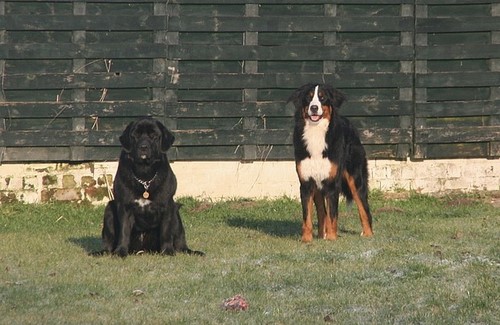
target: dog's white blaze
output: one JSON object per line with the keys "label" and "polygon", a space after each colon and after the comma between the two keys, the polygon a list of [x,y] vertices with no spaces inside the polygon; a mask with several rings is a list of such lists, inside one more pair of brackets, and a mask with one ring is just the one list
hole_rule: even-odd
{"label": "dog's white blaze", "polygon": [[315,88],[313,97],[308,107],[308,114],[309,116],[313,115],[311,108],[313,106],[317,106],[318,108],[318,110],[316,114],[314,115],[319,115],[320,117],[323,113],[322,105],[320,100],[319,99],[319,86],[318,84]]}
{"label": "dog's white blaze", "polygon": [[315,182],[319,189],[322,187],[322,181],[326,179],[330,176],[331,163],[328,159],[323,157],[323,152],[328,148],[325,139],[329,124],[329,120],[325,119],[322,119],[318,122],[314,122],[307,120],[304,127],[303,138],[306,148],[311,157],[305,159],[300,162],[300,167],[301,177],[306,180],[312,178]]}
{"label": "dog's white blaze", "polygon": [[151,200],[146,199],[142,198],[138,198],[140,199],[136,199],[135,202],[136,203],[140,206],[139,207],[143,208],[148,205],[151,204]]}

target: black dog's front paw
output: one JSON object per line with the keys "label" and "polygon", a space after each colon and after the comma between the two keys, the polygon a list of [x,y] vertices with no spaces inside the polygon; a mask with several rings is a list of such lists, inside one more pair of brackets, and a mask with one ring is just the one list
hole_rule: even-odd
{"label": "black dog's front paw", "polygon": [[161,250],[161,254],[170,256],[174,256],[176,253],[174,249],[173,245],[163,245],[162,249]]}
{"label": "black dog's front paw", "polygon": [[120,247],[122,246],[118,247],[117,248],[114,252],[114,254],[119,256],[123,258],[127,256],[128,254],[128,249],[125,247]]}

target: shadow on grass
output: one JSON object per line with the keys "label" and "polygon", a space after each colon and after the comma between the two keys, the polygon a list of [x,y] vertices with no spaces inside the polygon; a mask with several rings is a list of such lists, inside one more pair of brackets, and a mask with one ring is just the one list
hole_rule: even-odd
{"label": "shadow on grass", "polygon": [[84,236],[86,237],[73,238],[69,238],[69,242],[70,242],[75,245],[80,247],[85,250],[87,254],[94,254],[99,251],[101,250],[101,239],[100,237],[90,236]]}
{"label": "shadow on grass", "polygon": [[[230,226],[251,229],[276,237],[296,237],[301,235],[301,220],[296,221],[296,222],[288,220],[262,220],[250,219],[234,216],[228,218],[226,222]],[[338,230],[339,234],[354,235],[359,235],[359,232],[355,230],[347,229],[344,226],[340,225]],[[317,231],[317,224],[313,224],[314,231]]]}
{"label": "shadow on grass", "polygon": [[287,220],[261,220],[244,218],[235,216],[231,216],[226,221],[229,226],[233,227],[237,227],[251,229],[256,230],[269,235],[279,237],[295,237],[300,234],[301,228],[300,223]]}

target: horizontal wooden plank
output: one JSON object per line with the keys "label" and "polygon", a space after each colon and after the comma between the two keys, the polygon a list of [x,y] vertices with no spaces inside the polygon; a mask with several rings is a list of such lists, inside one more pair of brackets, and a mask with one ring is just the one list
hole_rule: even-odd
{"label": "horizontal wooden plank", "polygon": [[353,45],[329,46],[312,46],[308,45],[300,46],[268,46],[238,45],[201,45],[187,44],[189,45],[169,46],[169,56],[182,60],[272,60],[287,61],[341,60],[385,61],[396,60],[413,60],[413,47],[409,46],[404,46],[380,45],[376,47]]}
{"label": "horizontal wooden plank", "polygon": [[[465,4],[476,4],[480,1],[476,0],[418,0],[418,4],[421,5],[426,5],[424,4],[431,5],[444,5]],[[496,3],[500,3],[500,0],[487,0],[479,2],[483,3],[487,3],[485,4],[492,3],[490,4]]]}
{"label": "horizontal wooden plank", "polygon": [[500,72],[452,72],[448,73],[440,72],[442,73],[422,74],[416,74],[416,88],[435,87],[474,87],[495,86],[499,86],[500,76]]}
{"label": "horizontal wooden plank", "polygon": [[315,17],[302,16],[272,17],[271,16],[261,17],[205,17],[189,16],[187,17],[171,17],[169,20],[169,30],[180,30],[184,32],[208,32],[212,31],[223,32],[264,32],[268,31],[279,32],[312,32],[316,31],[323,32],[358,32],[367,31],[371,32],[394,31],[401,32],[413,30],[413,17]]}
{"label": "horizontal wooden plank", "polygon": [[116,31],[123,30],[131,31],[152,30],[167,30],[167,21],[164,16],[140,15],[128,15],[124,16],[116,15],[7,15],[5,16],[0,16],[0,29],[7,30],[17,30],[44,31],[48,30],[59,31],[69,31],[78,30],[82,31],[99,30],[112,30]]}
{"label": "horizontal wooden plank", "polygon": [[445,102],[423,103],[416,103],[415,117],[452,117],[481,116],[500,115],[500,100],[496,100],[494,101],[478,101],[456,102]]}
{"label": "horizontal wooden plank", "polygon": [[[168,154],[170,160],[177,161],[208,160],[244,160],[243,155],[243,146],[203,146],[201,147],[174,147]],[[293,145],[270,145],[256,148],[258,152],[255,161],[294,160]],[[397,156],[397,145],[384,144],[376,145],[365,144],[364,147],[369,159],[375,159],[402,158]]]}
{"label": "horizontal wooden plank", "polygon": [[458,45],[445,45],[441,46],[437,45],[433,46],[417,46],[415,50],[416,58],[418,60],[444,60],[452,58],[456,60],[461,59],[471,59],[494,58],[500,58],[500,44],[490,44],[486,45],[476,44],[471,45],[465,44]]}
{"label": "horizontal wooden plank", "polygon": [[[394,73],[316,74],[269,73],[265,74],[260,73],[250,74],[229,73],[213,74],[181,74],[175,84],[170,84],[171,76],[164,73],[149,73],[119,72],[101,73],[80,73],[62,74],[58,73],[5,75],[3,81],[3,90],[30,89],[49,89],[126,88],[142,88],[146,87],[161,88],[217,89],[217,88],[230,89],[261,88],[280,88],[295,84],[300,85],[313,80],[325,80],[325,82],[335,84],[338,88],[351,87],[412,87],[412,75],[408,73]],[[490,77],[494,78],[495,74]]]}
{"label": "horizontal wooden plank", "polygon": [[[288,104],[284,101],[274,101],[272,102],[245,102],[241,103],[197,102],[193,102],[179,103],[178,107],[175,105],[168,105],[166,114],[170,116],[174,116],[178,118],[197,117],[216,117],[220,118],[231,117],[291,117],[294,115],[295,109],[292,104]],[[413,114],[413,106],[411,102],[395,101],[374,101],[348,101],[341,109],[341,114],[348,117],[353,116],[396,116],[409,115]]]}
{"label": "horizontal wooden plank", "polygon": [[[415,0],[343,0],[336,2],[342,4],[412,4]],[[331,4],[331,0],[308,0],[310,1],[303,0],[272,0],[265,3],[270,4]],[[256,0],[210,0],[209,4],[255,4]],[[159,1],[147,0],[136,0],[132,1],[128,0],[99,0],[100,3],[155,3]],[[206,4],[208,1],[200,0],[171,0],[170,4]],[[16,0],[16,2],[45,2],[48,0]],[[81,2],[81,0],[65,0],[65,2]],[[460,2],[473,2],[478,0],[460,0]],[[437,0],[418,0],[424,2],[431,2]],[[487,1],[493,3],[500,0],[491,0]],[[448,3],[452,0],[443,0],[444,3]],[[458,0],[453,0],[453,4]]]}
{"label": "horizontal wooden plank", "polygon": [[[132,3],[130,4],[139,3],[152,3],[157,2],[159,1],[151,0],[132,0],[134,1],[128,0],[99,0],[99,3]],[[47,0],[15,0],[15,2],[30,2],[34,3],[41,2],[39,3],[46,2],[47,2]],[[81,0],[64,0],[64,2],[73,3],[81,2]]]}
{"label": "horizontal wooden plank", "polygon": [[117,161],[121,150],[120,146],[108,147],[82,147],[77,158],[75,157],[70,147],[27,147],[8,147],[4,149],[2,162],[13,162],[17,163],[24,162],[50,162],[73,161]]}
{"label": "horizontal wooden plank", "polygon": [[425,145],[426,149],[426,156],[422,158],[442,159],[461,158],[461,159],[474,158],[490,158],[488,151],[488,143],[482,142],[478,142],[474,143],[458,143],[436,144],[431,144]]}
{"label": "horizontal wooden plank", "polygon": [[[238,103],[224,102],[200,102],[172,103],[161,101],[111,101],[97,102],[88,101],[84,102],[0,102],[0,118],[12,119],[45,118],[105,117],[136,117],[149,115],[154,116],[168,116],[173,119],[180,118],[217,118],[240,117],[293,117],[295,109],[292,104],[288,104],[284,101],[262,102],[242,102]],[[394,116],[411,115],[413,111],[413,106],[411,102],[393,101],[348,101],[342,109],[342,116]],[[495,109],[494,105],[489,105],[491,111]],[[490,112],[483,109],[483,113]]]}
{"label": "horizontal wooden plank", "polygon": [[[404,3],[411,4],[415,1],[413,0],[342,0],[335,3],[342,4],[406,4]],[[303,0],[273,0],[269,1],[266,1],[266,4],[332,4],[331,0],[309,0],[311,1]],[[257,0],[210,0],[210,4],[255,4]],[[206,4],[208,1],[200,0],[172,0],[172,3],[185,4]],[[27,1],[29,0],[22,0]]]}
{"label": "horizontal wooden plank", "polygon": [[496,17],[465,16],[463,17],[431,18],[417,18],[416,27],[416,33],[451,33],[466,32],[489,31],[496,31],[500,30],[500,19]]}
{"label": "horizontal wooden plank", "polygon": [[31,60],[36,59],[68,59],[66,58],[81,59],[130,59],[157,58],[165,58],[167,51],[167,46],[164,44],[148,44],[124,43],[103,43],[81,44],[60,43],[0,44],[0,59],[27,59]]}
{"label": "horizontal wooden plank", "polygon": [[25,119],[30,118],[46,118],[50,117],[59,118],[86,117],[135,117],[148,115],[155,116],[164,116],[166,102],[160,101],[129,101],[95,102],[85,101],[87,102],[0,102],[0,118],[14,119],[19,118]]}
{"label": "horizontal wooden plank", "polygon": [[500,138],[500,126],[473,126],[469,127],[455,127],[451,128],[447,127],[423,128],[424,129],[416,128],[415,133],[415,140],[417,144],[424,143],[456,143],[481,142],[498,141]]}
{"label": "horizontal wooden plank", "polygon": [[2,85],[4,90],[27,89],[55,89],[78,88],[82,89],[93,88],[140,88],[149,87],[162,88],[166,86],[166,77],[169,81],[171,77],[164,73],[123,72],[114,72],[108,73],[100,72],[98,73],[72,73],[68,74],[64,73],[30,74],[12,74],[4,75]]}
{"label": "horizontal wooden plank", "polygon": [[45,146],[50,147],[81,146],[111,146],[119,144],[118,139],[121,132],[109,131],[86,131],[43,130],[39,131],[3,131],[0,140],[0,146],[11,147],[21,147],[25,146],[32,147],[41,147]]}
{"label": "horizontal wooden plank", "polygon": [[[174,146],[184,146],[253,145],[288,145],[292,144],[292,126],[288,129],[270,129],[240,130],[218,129],[196,130],[172,130],[176,139]],[[118,138],[123,131],[86,131],[42,130],[40,131],[3,131],[0,140],[0,147],[46,147],[83,146],[119,146]],[[394,143],[409,143],[411,138],[411,129],[385,128],[376,128],[374,129],[360,129],[360,136],[364,143],[371,144]]]}
{"label": "horizontal wooden plank", "polygon": [[353,74],[347,73],[343,74],[305,73],[286,73],[266,74],[256,73],[254,74],[182,74],[180,77],[176,86],[180,89],[182,88],[195,89],[215,89],[219,88],[228,89],[259,88],[285,88],[294,85],[300,86],[313,80],[322,80],[327,83],[334,84],[339,88],[351,88],[360,87],[364,88],[377,87],[383,88],[386,87],[412,87],[413,77],[411,73],[359,73]]}
{"label": "horizontal wooden plank", "polygon": [[[78,160],[73,160],[70,147],[12,147],[4,148],[2,163],[17,162],[45,162],[76,161],[117,161],[121,150],[117,145],[113,147],[84,147],[82,150],[82,158]],[[233,146],[190,146],[188,147],[175,147],[168,151],[167,155],[170,161],[223,160],[243,160],[243,147]],[[257,157],[256,161],[289,160],[293,160],[293,145],[283,146],[275,145],[261,148],[260,156]],[[368,158],[373,159],[381,158],[385,159],[392,158],[397,158],[396,154],[397,150],[396,145],[368,145],[364,145]]]}

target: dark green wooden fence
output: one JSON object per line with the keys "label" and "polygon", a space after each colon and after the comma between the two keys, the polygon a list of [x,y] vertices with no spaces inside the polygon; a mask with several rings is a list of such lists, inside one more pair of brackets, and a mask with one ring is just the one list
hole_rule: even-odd
{"label": "dark green wooden fence", "polygon": [[500,157],[500,1],[444,0],[372,0],[314,1],[283,0],[261,2],[245,0],[95,1],[0,1],[0,65],[2,90],[0,94],[0,162],[43,161],[88,161],[115,160],[119,151],[118,137],[126,124],[137,116],[151,115],[160,119],[176,134],[175,146],[169,157],[175,160],[271,160],[292,158],[291,140],[293,107],[285,102],[292,90],[306,82],[327,82],[344,91],[349,99],[341,111],[357,125],[370,158],[416,159],[454,157]]}

